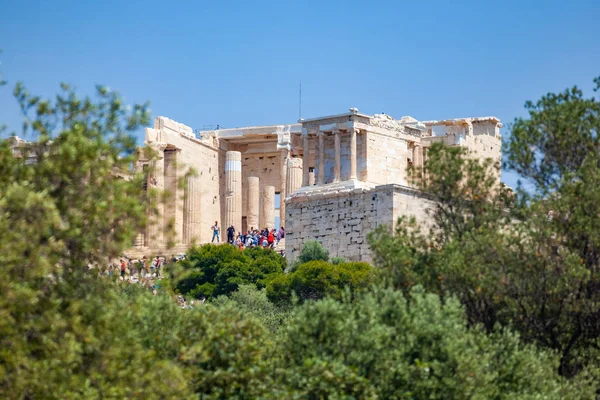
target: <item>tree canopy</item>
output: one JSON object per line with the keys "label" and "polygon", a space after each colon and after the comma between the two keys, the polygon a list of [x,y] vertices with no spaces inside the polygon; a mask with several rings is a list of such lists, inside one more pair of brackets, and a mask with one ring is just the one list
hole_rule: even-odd
{"label": "tree canopy", "polygon": [[423,232],[409,220],[401,220],[394,235],[381,228],[373,232],[370,238],[376,261],[393,285],[407,294],[416,284],[443,297],[456,296],[464,305],[470,325],[482,324],[491,333],[497,325],[515,328],[524,340],[556,352],[560,357],[558,372],[567,377],[589,374],[599,375],[600,314],[599,237],[600,168],[597,143],[599,103],[594,99],[584,99],[578,89],[574,88],[561,94],[548,94],[535,104],[527,102],[531,117],[516,119],[505,145],[509,152],[507,165],[535,183],[536,191],[530,194],[523,190],[512,193],[496,181],[490,172],[488,163],[481,163],[461,149],[433,145],[424,171],[415,171],[420,188],[430,193],[438,202],[431,212],[434,222],[432,232]]}
{"label": "tree canopy", "polygon": [[[567,169],[553,187],[553,195],[516,199],[487,177],[490,165],[478,165],[458,150],[434,147],[443,163],[431,163],[422,187],[438,198],[435,236],[425,235],[407,221],[400,221],[395,236],[378,229],[370,238],[380,272],[367,264],[337,260],[334,265],[317,245],[306,246],[305,258],[295,271],[285,275],[285,260],[277,253],[259,248],[241,251],[229,245],[193,247],[187,259],[166,268],[167,280],[156,295],[141,286],[102,278],[97,269],[127,249],[160,198],[142,190],[141,180],[132,167],[137,154],[132,133],[147,122],[146,105],[127,108],[118,94],[100,86],[96,97],[79,98],[67,84],[53,101],[30,95],[20,83],[14,92],[26,117],[23,128],[36,139],[13,153],[9,141],[0,142],[0,370],[0,397],[9,399],[64,398],[224,399],[339,398],[460,398],[593,399],[597,381],[598,311],[595,206],[598,164],[586,157],[577,168]],[[206,303],[182,310],[173,299],[175,293],[208,298]]]}

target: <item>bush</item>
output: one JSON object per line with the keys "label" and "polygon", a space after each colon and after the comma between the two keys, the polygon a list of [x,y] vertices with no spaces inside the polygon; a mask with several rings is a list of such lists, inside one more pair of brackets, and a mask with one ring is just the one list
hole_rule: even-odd
{"label": "bush", "polygon": [[348,290],[352,293],[366,289],[375,280],[376,274],[374,268],[367,263],[361,262],[343,263],[336,265],[321,260],[300,264],[295,272],[275,277],[267,286],[267,296],[270,300],[279,303],[284,302],[290,302],[294,293],[298,296],[301,301],[322,299],[327,296],[340,299],[344,290]]}
{"label": "bush", "polygon": [[314,240],[310,240],[305,242],[301,251],[298,257],[298,262],[301,264],[311,261],[321,260],[327,262],[329,259],[329,254],[328,250],[323,247],[318,241]]}
{"label": "bush", "polygon": [[345,258],[337,256],[331,259],[331,263],[334,265],[340,264],[346,262]]}
{"label": "bush", "polygon": [[259,290],[253,285],[244,284],[239,286],[238,291],[231,293],[230,297],[224,296],[220,296],[212,303],[219,306],[230,304],[245,315],[251,315],[261,321],[266,328],[271,332],[276,333],[280,331],[289,315],[290,307],[282,307],[271,302],[267,298],[265,289]]}
{"label": "bush", "polygon": [[373,292],[362,294],[353,300],[347,295],[340,301],[329,299],[306,303],[298,307],[288,321],[278,353],[282,382],[299,398],[316,398],[447,399],[460,398],[503,399],[524,398],[565,399],[594,398],[589,384],[575,387],[556,374],[557,359],[553,354],[541,353],[533,346],[522,346],[517,335],[507,331],[497,332],[489,336],[479,329],[468,329],[463,310],[457,300],[449,299],[444,306],[437,295],[424,293],[420,288],[413,290],[410,303],[399,291],[378,288]]}
{"label": "bush", "polygon": [[211,298],[221,295],[227,295],[238,290],[239,285],[246,284],[253,284],[259,289],[265,287],[270,280],[283,273],[286,263],[285,259],[270,249],[256,248],[241,250],[233,246],[208,244],[202,246],[190,248],[186,259],[169,266],[165,274],[171,282],[169,286],[179,293],[197,298]]}

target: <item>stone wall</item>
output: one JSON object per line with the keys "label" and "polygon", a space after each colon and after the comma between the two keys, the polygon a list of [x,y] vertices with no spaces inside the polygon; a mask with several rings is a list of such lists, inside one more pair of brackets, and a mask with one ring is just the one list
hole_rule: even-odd
{"label": "stone wall", "polygon": [[433,204],[419,192],[404,186],[396,185],[385,185],[369,189],[362,188],[348,189],[341,188],[319,191],[299,192],[297,196],[288,197],[286,204],[287,223],[286,232],[286,252],[288,259],[292,260],[296,258],[307,240],[316,240],[329,250],[331,257],[340,256],[350,260],[372,262],[371,255],[366,236],[379,225],[387,225],[392,229],[400,215],[413,215],[418,221],[426,226],[429,219],[425,210]]}
{"label": "stone wall", "polygon": [[367,165],[367,181],[382,185],[391,184],[407,185],[407,159],[413,155],[408,152],[408,144],[406,140],[371,132],[367,132],[367,154],[365,158]]}
{"label": "stone wall", "polygon": [[[146,129],[146,143],[164,143],[178,149],[176,163],[172,165],[175,169],[167,168],[168,179],[171,183],[171,188],[175,188],[180,179],[191,169],[197,174],[195,181],[197,199],[194,202],[195,206],[200,208],[198,217],[194,224],[186,230],[187,241],[200,243],[210,241],[212,237],[211,225],[221,216],[220,185],[219,173],[224,163],[220,163],[218,140],[213,137],[199,139],[194,136],[192,129],[184,125],[163,117],[158,117],[155,121],[155,127]],[[179,236],[179,242],[183,242],[183,227],[177,224],[177,215],[183,221],[183,212],[181,208],[183,203],[184,191],[178,190],[175,198],[171,199],[171,206],[165,207],[166,213],[176,221],[176,232]],[[175,204],[180,204],[179,210],[171,210]],[[168,165],[172,160],[168,157],[164,160]]]}

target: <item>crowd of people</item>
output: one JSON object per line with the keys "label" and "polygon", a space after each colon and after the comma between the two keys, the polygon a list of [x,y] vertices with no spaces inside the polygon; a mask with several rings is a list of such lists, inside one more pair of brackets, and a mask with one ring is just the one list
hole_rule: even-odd
{"label": "crowd of people", "polygon": [[[278,230],[265,228],[261,230],[253,227],[247,232],[237,232],[237,236],[235,227],[233,225],[226,228],[227,238],[227,243],[234,245],[241,249],[260,246],[261,247],[274,249],[279,243],[281,239],[285,238],[285,228],[281,226]],[[216,220],[215,223],[211,228],[213,232],[212,241],[220,242],[220,228]],[[282,256],[285,254],[281,251]]]}
{"label": "crowd of people", "polygon": [[[139,259],[133,259],[123,256],[118,262],[114,262],[105,267],[100,270],[100,275],[113,278],[113,276],[120,277],[121,280],[136,281],[141,281],[142,279],[155,278],[159,278],[161,274],[161,269],[167,263],[167,258],[159,256],[153,257],[149,259],[145,256]],[[173,256],[171,261],[178,261],[185,258],[185,255],[181,255],[177,256]]]}
{"label": "crowd of people", "polygon": [[241,249],[259,246],[261,247],[274,249],[278,244],[281,239],[285,237],[285,231],[282,226],[279,230],[266,228],[262,230],[252,229],[247,232],[239,232],[235,235],[235,229],[232,225],[228,230],[227,242]]}
{"label": "crowd of people", "polygon": [[[158,287],[158,282],[161,277],[161,271],[165,264],[170,261],[176,262],[186,258],[185,254],[170,257],[159,256],[147,258],[146,255],[139,259],[135,259],[125,256],[121,257],[118,262],[113,262],[99,271],[100,276],[132,284],[141,284],[151,290],[156,294]],[[228,243],[242,249],[256,247],[270,248],[274,249],[285,236],[285,231],[284,227],[277,229],[270,229],[266,228],[262,230],[252,228],[247,232],[238,232],[236,236],[235,227],[231,226],[226,229]],[[201,304],[205,302],[204,298],[200,300],[193,300],[188,303],[183,297],[179,295],[176,299],[182,308],[192,308],[196,303]],[[213,241],[220,243],[220,228],[215,220],[215,224],[211,228],[213,231]],[[285,253],[283,249],[280,252],[281,256],[285,257]]]}

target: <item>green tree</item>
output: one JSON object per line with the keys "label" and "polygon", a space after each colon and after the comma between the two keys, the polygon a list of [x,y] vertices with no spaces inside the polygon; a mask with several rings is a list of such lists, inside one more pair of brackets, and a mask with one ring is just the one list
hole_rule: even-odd
{"label": "green tree", "polygon": [[303,243],[303,247],[298,257],[298,264],[306,263],[310,261],[322,260],[326,262],[329,261],[329,251],[322,246],[318,241],[314,240],[309,240]]}
{"label": "green tree", "polygon": [[243,284],[238,287],[238,290],[232,293],[228,296],[219,296],[213,303],[218,306],[227,305],[231,304],[235,309],[239,310],[245,315],[251,315],[259,320],[270,332],[279,333],[287,320],[291,307],[273,303],[267,298],[266,289],[257,289],[255,285],[247,284]]}
{"label": "green tree", "polygon": [[[270,389],[268,370],[264,368],[271,347],[266,330],[259,321],[230,304],[217,309],[208,305],[191,310],[181,310],[169,296],[155,296],[140,287],[99,279],[96,269],[130,246],[139,227],[144,226],[147,209],[153,206],[152,197],[142,192],[141,178],[130,172],[137,153],[130,133],[147,120],[144,106],[136,107],[129,113],[116,93],[99,87],[98,99],[79,99],[69,87],[53,102],[29,95],[19,84],[15,92],[27,117],[25,127],[36,135],[37,141],[20,148],[15,155],[7,141],[0,143],[0,264],[3,278],[0,283],[0,397],[10,399],[47,398],[148,398],[264,398]],[[254,251],[245,256],[251,263],[264,259],[268,269],[281,259]]]}
{"label": "green tree", "polygon": [[[147,122],[146,106],[136,106],[128,112],[117,94],[98,87],[98,98],[79,98],[66,85],[54,101],[32,96],[19,83],[14,90],[25,117],[24,129],[37,140],[20,148],[20,154],[13,154],[9,141],[0,142],[0,264],[3,278],[0,282],[0,337],[3,345],[0,354],[0,398],[62,398],[137,397],[158,398],[173,395],[185,398],[191,394],[177,364],[155,360],[153,349],[141,346],[132,336],[130,317],[138,309],[119,296],[113,287],[99,281],[87,267],[104,263],[130,245],[137,231],[145,222],[146,208],[140,178],[128,172],[135,157],[134,140],[128,135]],[[117,178],[126,173],[131,179]]]}
{"label": "green tree", "polygon": [[333,298],[340,299],[343,293],[347,289],[354,293],[368,289],[375,280],[376,272],[372,266],[364,262],[347,262],[334,265],[325,261],[318,260],[300,264],[294,272],[277,276],[267,284],[266,293],[270,300],[277,303],[286,303],[291,301],[295,293],[301,301],[321,299],[328,296]]}
{"label": "green tree", "polygon": [[593,389],[586,383],[571,384],[554,371],[558,361],[551,354],[539,353],[535,347],[523,346],[516,335],[505,330],[488,335],[477,329],[468,329],[459,303],[451,298],[443,306],[437,296],[413,289],[410,305],[399,291],[381,288],[353,299],[346,297],[340,302],[329,299],[305,303],[297,309],[287,323],[286,334],[280,343],[279,358],[281,379],[298,397],[311,399],[328,398],[379,398],[450,399],[454,398],[507,399],[517,398],[574,399],[593,398]]}
{"label": "green tree", "polygon": [[590,151],[596,138],[599,105],[595,99],[582,99],[579,90],[573,89],[560,95],[548,94],[534,106],[529,102],[530,118],[516,120],[507,143],[509,165],[534,183],[535,193],[529,194],[521,190],[514,195],[495,182],[489,162],[480,163],[461,150],[440,146],[433,146],[423,175],[417,174],[419,186],[437,201],[432,213],[435,223],[431,232],[422,232],[408,221],[400,221],[393,237],[380,227],[370,238],[376,261],[394,285],[408,295],[412,286],[422,284],[426,289],[442,296],[454,295],[464,304],[469,322],[475,324],[482,323],[490,333],[496,324],[515,327],[525,340],[557,352],[560,356],[559,372],[569,377],[588,372],[598,373],[600,328],[596,322],[599,314],[598,269],[600,258],[598,236],[600,171],[597,150]]}
{"label": "green tree", "polygon": [[167,275],[171,281],[171,287],[183,295],[190,295],[197,298],[205,297],[209,298],[229,294],[236,291],[241,284],[254,284],[259,288],[265,287],[266,283],[277,275],[282,274],[286,264],[285,259],[271,250],[257,247],[251,249],[241,250],[233,246],[214,245],[208,244],[207,245],[192,247],[187,254],[187,259],[179,262],[169,268]]}

